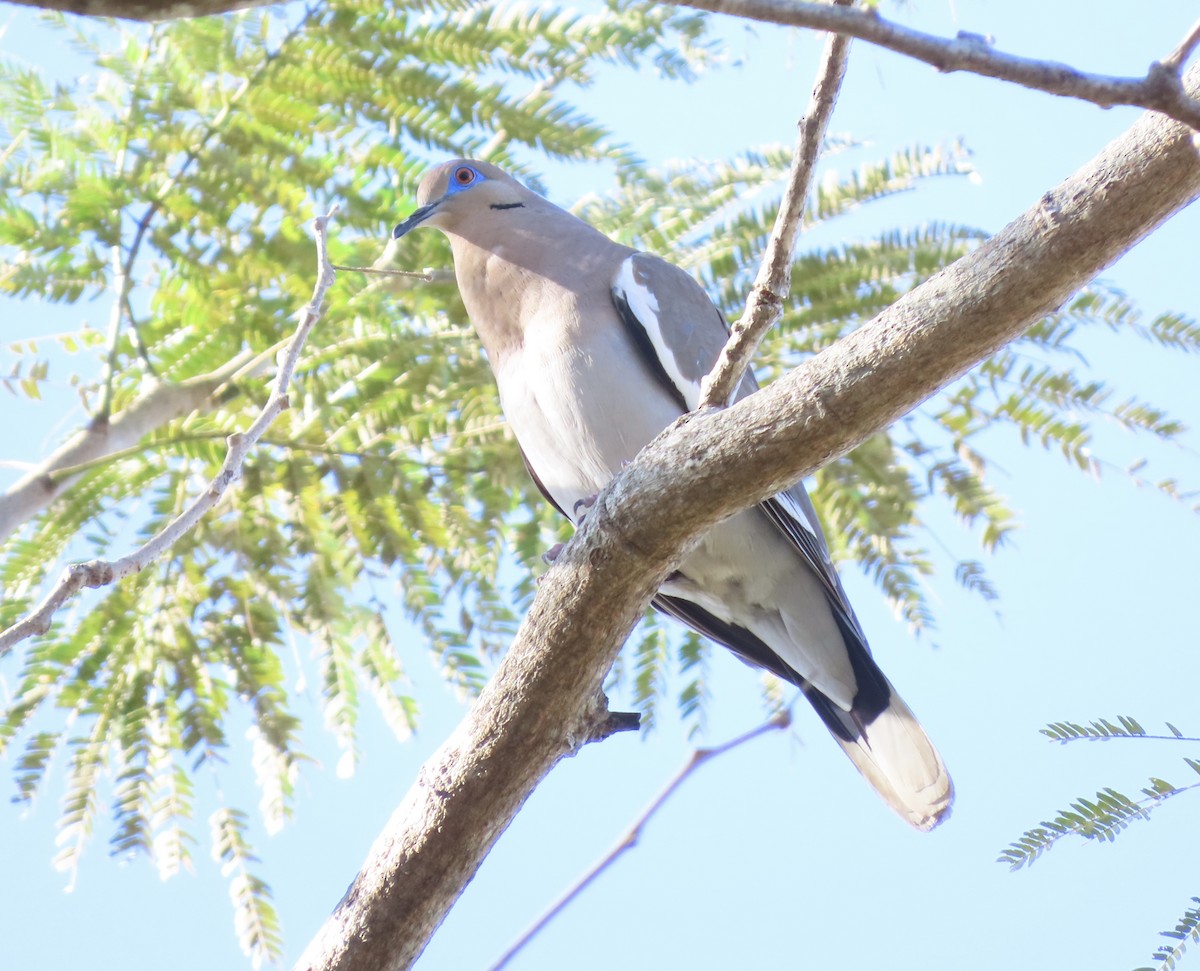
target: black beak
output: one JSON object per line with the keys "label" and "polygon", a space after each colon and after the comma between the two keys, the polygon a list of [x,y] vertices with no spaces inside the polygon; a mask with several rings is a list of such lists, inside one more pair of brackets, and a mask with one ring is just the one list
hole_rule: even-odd
{"label": "black beak", "polygon": [[399,239],[422,222],[432,214],[440,201],[439,200],[416,209],[409,217],[394,228],[392,235],[392,239]]}

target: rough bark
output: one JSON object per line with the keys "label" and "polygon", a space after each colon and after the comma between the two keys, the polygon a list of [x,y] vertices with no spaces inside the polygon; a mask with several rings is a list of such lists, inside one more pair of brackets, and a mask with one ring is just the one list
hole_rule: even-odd
{"label": "rough bark", "polygon": [[31,7],[87,16],[110,17],[148,22],[182,19],[219,14],[252,7],[268,5],[276,0],[11,0],[15,3]]}
{"label": "rough bark", "polygon": [[[411,966],[490,848],[536,785],[556,762],[599,734],[606,715],[600,682],[655,589],[705,529],[844,453],[916,406],[1030,326],[1159,224],[1200,195],[1200,151],[1190,128],[1154,115],[1146,116],[1084,168],[1050,192],[988,242],[901,299],[870,323],[764,390],[728,409],[694,415],[655,441],[605,490],[546,578],[500,669],[455,733],[429,761],[378,839],[356,880],[296,967],[300,969],[399,969]],[[1200,88],[1200,71],[1191,71],[1189,88]]]}

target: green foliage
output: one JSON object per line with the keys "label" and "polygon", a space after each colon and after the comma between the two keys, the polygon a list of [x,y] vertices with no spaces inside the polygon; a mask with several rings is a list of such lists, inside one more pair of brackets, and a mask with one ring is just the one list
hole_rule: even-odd
{"label": "green foliage", "polygon": [[1070,803],[1068,808],[1058,810],[1055,818],[1027,831],[1000,854],[999,862],[1007,863],[1013,871],[1033,862],[1063,836],[1072,834],[1102,842],[1112,842],[1133,820],[1149,818],[1150,811],[1158,806],[1168,796],[1176,794],[1179,790],[1160,779],[1152,778],[1148,787],[1141,790],[1148,795],[1146,799],[1135,802],[1122,793],[1110,787],[1097,791],[1093,798],[1081,797]]}
{"label": "green foliage", "polygon": [[278,917],[272,904],[270,890],[263,880],[252,873],[249,866],[260,861],[252,852],[246,837],[247,821],[245,813],[223,807],[211,814],[210,825],[214,857],[220,865],[222,873],[230,882],[230,894],[235,910],[235,927],[239,938],[253,958],[253,965],[258,968],[264,960],[277,961],[282,953],[282,937]]}
{"label": "green foliage", "polygon": [[[1119,726],[1106,719],[1095,720],[1086,726],[1071,722],[1063,722],[1051,723],[1039,731],[1052,740],[1064,742],[1080,739],[1105,739],[1119,737],[1146,737],[1146,731],[1136,720],[1129,716],[1118,716]],[[1176,737],[1182,737],[1176,730]]]}
{"label": "green foliage", "polygon": [[[479,690],[492,656],[510,640],[528,586],[511,589],[498,575],[503,558],[543,546],[550,521],[501,422],[485,363],[448,284],[397,293],[343,276],[298,373],[291,406],[244,468],[243,487],[160,565],[88,600],[15,659],[16,690],[0,714],[0,752],[13,750],[18,798],[41,795],[58,751],[67,755],[59,866],[74,870],[108,803],[114,853],[149,855],[165,877],[192,861],[192,820],[213,794],[193,791],[196,768],[206,766],[219,787],[232,750],[253,769],[268,833],[291,814],[297,774],[304,761],[296,693],[310,677],[345,771],[354,768],[361,703],[369,697],[398,738],[408,737],[419,713],[405,673],[427,646],[450,682],[468,694]],[[706,62],[700,19],[646,3],[588,13],[452,1],[445,4],[320,4],[284,17],[265,11],[144,28],[90,27],[59,17],[48,18],[94,67],[98,85],[53,83],[20,64],[0,64],[0,294],[69,303],[104,298],[115,308],[109,336],[86,331],[58,338],[63,350],[80,354],[80,397],[98,418],[120,415],[156,381],[173,385],[217,371],[247,349],[269,360],[311,287],[312,246],[306,214],[338,201],[336,260],[366,264],[376,257],[430,158],[486,152],[512,168],[523,151],[572,161],[599,158],[606,130],[557,95],[556,87],[589,84],[599,64],[644,65],[681,77]],[[183,508],[221,464],[228,434],[246,425],[267,395],[265,369],[251,367],[189,416],[162,422],[134,447],[72,470],[59,497],[0,545],[0,624],[14,621],[66,558],[104,555],[146,540]],[[265,884],[254,874],[245,814],[225,807],[212,815],[211,844],[231,882],[240,939],[257,961],[278,954],[279,929]],[[13,394],[36,398],[51,366],[37,340],[10,343],[2,383]],[[394,644],[385,604],[419,624],[426,645]],[[405,243],[400,260],[444,265],[445,248],[428,238]],[[248,722],[248,747],[235,743]]]}
{"label": "green foliage", "polygon": [[[1073,835],[1110,843],[1135,820],[1145,819],[1169,797],[1200,787],[1200,782],[1178,787],[1153,775],[1141,790],[1144,798],[1134,801],[1116,789],[1107,787],[1097,792],[1094,798],[1080,797],[1056,813],[1054,818],[1028,830],[1001,853],[998,860],[1015,870],[1034,862],[1064,836]],[[1039,731],[1048,738],[1063,744],[1082,740],[1105,741],[1121,738],[1131,739],[1197,742],[1200,738],[1186,736],[1170,723],[1165,723],[1170,735],[1148,733],[1137,720],[1129,716],[1119,716],[1116,723],[1106,719],[1096,719],[1085,725],[1074,722],[1054,722]],[[1200,776],[1200,761],[1185,757],[1185,764]]]}
{"label": "green foliage", "polygon": [[[1200,788],[1200,781],[1178,786],[1152,775],[1141,791],[1143,798],[1134,800],[1110,786],[1097,791],[1094,798],[1080,797],[1056,812],[1054,818],[1028,830],[1001,852],[997,861],[1017,870],[1033,863],[1063,837],[1073,835],[1103,843],[1113,841],[1134,821],[1147,819],[1171,797]],[[1149,734],[1135,718],[1120,715],[1115,723],[1105,718],[1093,720],[1086,725],[1065,721],[1051,723],[1039,731],[1049,739],[1064,744],[1080,741],[1110,741],[1114,739],[1160,740],[1174,742],[1200,742],[1200,737],[1187,736],[1171,723],[1165,723],[1169,734]],[[1187,942],[1200,940],[1200,912],[1191,907],[1179,918],[1175,930],[1160,933],[1179,942],[1173,946],[1160,946],[1152,957],[1159,962],[1156,971],[1170,971],[1185,953]],[[1200,760],[1185,757],[1184,762],[1196,775],[1200,775]],[[1150,971],[1144,967],[1135,971]]]}
{"label": "green foliage", "polygon": [[[1178,920],[1174,929],[1160,932],[1160,935],[1179,942],[1173,945],[1159,945],[1152,957],[1158,963],[1155,969],[1140,968],[1135,971],[1172,971],[1187,951],[1187,944],[1200,942],[1200,906],[1186,909]],[[1191,901],[1200,905],[1200,897],[1193,897]]]}

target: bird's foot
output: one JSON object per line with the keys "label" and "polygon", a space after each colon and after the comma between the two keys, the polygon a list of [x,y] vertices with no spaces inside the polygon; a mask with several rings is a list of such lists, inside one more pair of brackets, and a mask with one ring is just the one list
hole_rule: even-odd
{"label": "bird's foot", "polygon": [[[593,494],[577,501],[574,505],[572,511],[578,526],[586,516],[586,510],[591,508],[596,503],[597,495]],[[565,544],[558,542],[542,553],[542,560],[549,565],[553,565],[561,554]],[[544,577],[539,577],[536,582],[540,583]],[[579,513],[582,508],[583,514]]]}
{"label": "bird's foot", "polygon": [[[577,525],[582,522],[586,515],[586,510],[590,509],[596,502],[599,494],[594,494],[577,500],[573,507],[572,511]],[[584,509],[584,514],[580,514],[580,509]]]}

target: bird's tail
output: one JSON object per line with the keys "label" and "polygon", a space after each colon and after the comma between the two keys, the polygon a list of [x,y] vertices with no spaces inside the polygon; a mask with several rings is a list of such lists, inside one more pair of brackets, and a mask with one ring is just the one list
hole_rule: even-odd
{"label": "bird's tail", "polygon": [[839,744],[857,768],[888,805],[909,824],[921,831],[931,830],[949,816],[953,797],[952,782],[939,754],[910,709],[879,671],[878,676],[887,688],[886,705],[874,709],[869,716],[856,704],[849,713],[811,686],[806,687],[806,695]]}

